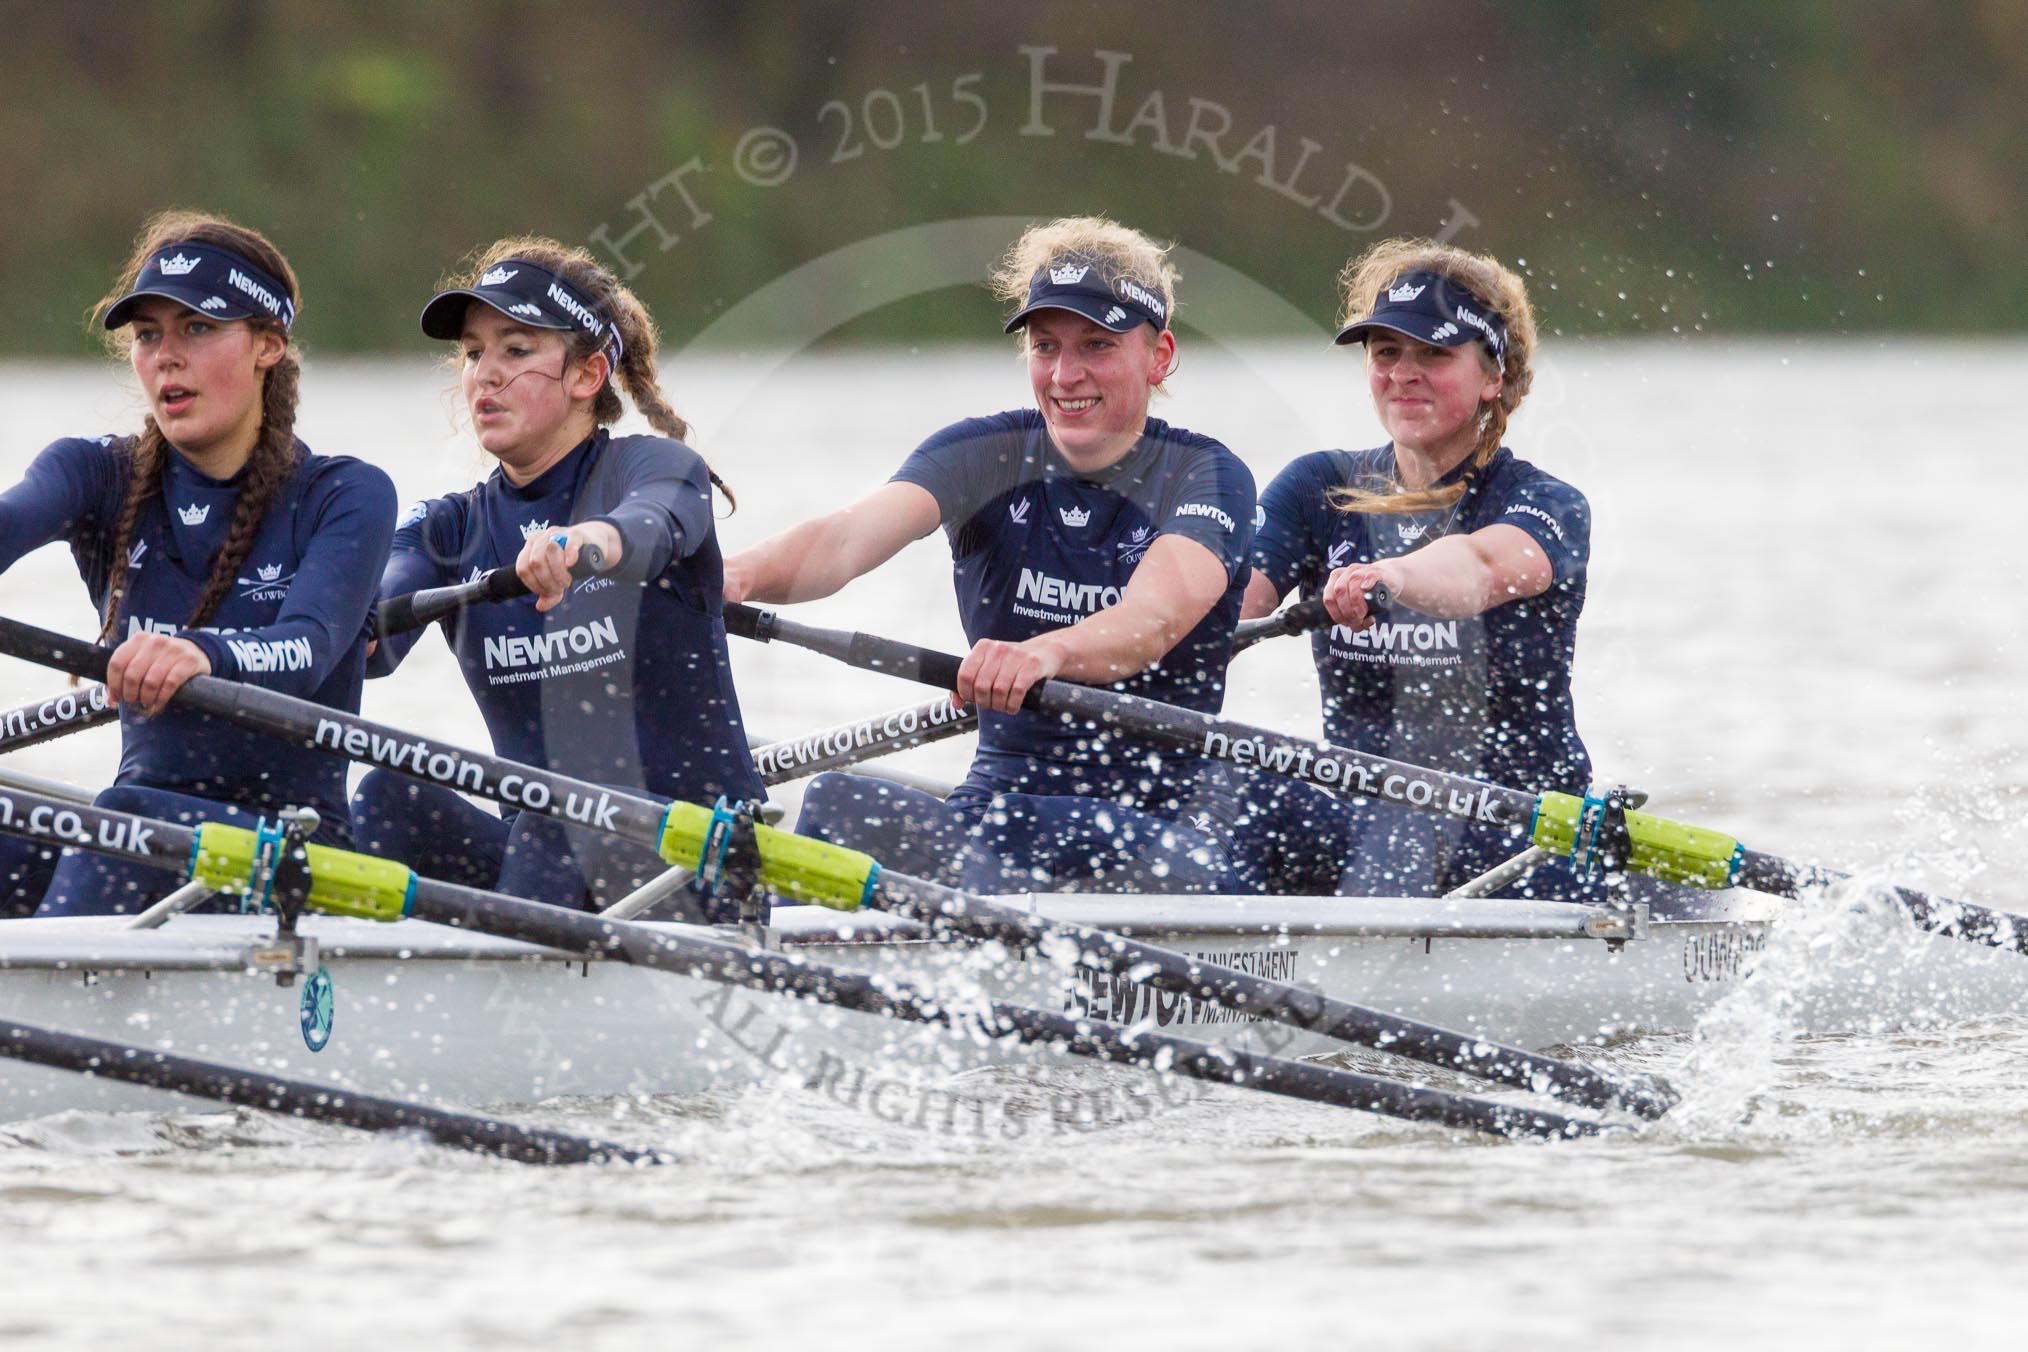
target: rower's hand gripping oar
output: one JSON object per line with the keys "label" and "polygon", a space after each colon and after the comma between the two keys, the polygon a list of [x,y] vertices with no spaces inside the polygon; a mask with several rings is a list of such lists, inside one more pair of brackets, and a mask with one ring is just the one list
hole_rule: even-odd
{"label": "rower's hand gripping oar", "polygon": [[[1235,655],[1264,640],[1313,631],[1332,623],[1321,597],[1311,597],[1267,616],[1238,622],[1231,651]],[[1369,613],[1386,608],[1392,602],[1392,594],[1385,584],[1377,583],[1362,595]]]}
{"label": "rower's hand gripping oar", "polygon": [[[897,909],[962,931],[1003,938],[1046,932],[1072,939],[1086,962],[1254,1016],[1491,1079],[1596,1105],[1619,1104],[1649,1117],[1664,1111],[1674,1095],[1649,1076],[1630,1079],[1408,1020],[1111,935],[1038,917],[881,867],[862,853],[758,825],[764,886],[782,896],[848,910],[867,905]],[[713,872],[721,828],[732,814],[643,797],[420,737],[256,686],[197,676],[178,690],[175,701],[253,730],[546,815],[556,815],[647,846],[669,863]],[[86,675],[104,669],[104,649],[0,618],[0,651]],[[312,861],[323,847],[306,846]]]}
{"label": "rower's hand gripping oar", "polygon": [[[1730,835],[1636,811],[1619,811],[1612,795],[1533,794],[1104,689],[1051,679],[1031,687],[1023,707],[1105,723],[1156,744],[1344,792],[1483,824],[1506,826],[1550,853],[1582,861],[1596,853],[1603,827],[1625,825],[1623,868],[1650,876],[1712,891],[1739,886],[1797,899],[1813,886],[1849,880],[1850,875],[1750,849]],[[779,639],[869,670],[883,671],[947,689],[955,686],[960,657],[866,634],[813,628],[743,604],[726,606],[727,631],[763,641]],[[2028,956],[2028,917],[1896,887],[1891,890],[1919,929]]]}
{"label": "rower's hand gripping oar", "polygon": [[[390,598],[377,606],[374,629],[377,639],[419,629],[469,605],[515,598],[530,593],[513,568],[500,566],[467,583],[424,589]],[[109,703],[102,685],[83,691],[70,691],[0,714],[0,755],[118,721],[119,709]],[[604,554],[596,544],[583,544],[570,576],[580,580],[604,571]]]}
{"label": "rower's hand gripping oar", "polygon": [[[530,594],[530,588],[521,580],[512,566],[497,567],[468,582],[425,589],[392,597],[377,605],[374,631],[380,639],[422,628],[467,606],[516,598]],[[569,569],[573,579],[582,580],[605,571],[604,553],[597,545],[588,542],[580,546],[578,561]]]}

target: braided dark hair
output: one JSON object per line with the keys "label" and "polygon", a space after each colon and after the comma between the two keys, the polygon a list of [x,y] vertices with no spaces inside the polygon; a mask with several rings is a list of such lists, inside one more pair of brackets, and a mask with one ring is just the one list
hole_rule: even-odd
{"label": "braided dark hair", "polygon": [[[691,430],[661,389],[656,360],[660,334],[640,299],[589,252],[539,235],[503,239],[483,249],[443,285],[445,290],[475,288],[484,274],[506,259],[521,258],[561,276],[592,300],[595,309],[617,326],[623,351],[617,368],[594,396],[592,411],[597,426],[616,423],[625,411],[616,385],[623,385],[635,407],[660,434],[687,443]],[[564,333],[569,359],[578,363],[607,348],[600,334],[575,327]],[[708,463],[705,467],[713,485],[736,511],[736,496]]]}
{"label": "braided dark hair", "polygon": [[[294,473],[302,457],[294,436],[300,378],[300,355],[282,324],[258,316],[243,322],[269,328],[282,335],[286,346],[281,359],[264,374],[261,423],[237,497],[231,530],[212,560],[206,584],[184,626],[194,628],[206,623],[226,596],[271,505]],[[219,217],[186,211],[167,211],[146,223],[115,287],[92,309],[90,323],[97,329],[105,312],[129,291],[144,266],[160,249],[182,242],[211,245],[236,252],[287,286],[289,300],[300,309],[300,286],[284,256],[263,235]],[[151,414],[130,448],[128,479],[112,538],[109,578],[99,639],[103,645],[114,639],[126,590],[127,558],[140,508],[157,493],[169,443]],[[106,335],[110,348],[123,355],[131,348],[132,332],[124,326]]]}

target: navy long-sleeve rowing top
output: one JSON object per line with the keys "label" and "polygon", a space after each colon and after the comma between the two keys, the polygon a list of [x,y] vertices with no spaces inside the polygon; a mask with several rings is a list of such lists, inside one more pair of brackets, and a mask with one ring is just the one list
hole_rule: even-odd
{"label": "navy long-sleeve rowing top", "polygon": [[[577,581],[562,603],[544,615],[530,596],[469,607],[440,621],[499,754],[594,781],[696,802],[766,796],[753,765],[731,676],[722,611],[722,558],[713,528],[711,483],[703,459],[682,443],[656,436],[609,437],[603,428],[531,483],[517,487],[498,471],[469,491],[418,503],[404,515],[381,584],[384,597],[461,581],[498,567],[511,567],[528,537],[593,519],[611,524],[623,538],[623,559],[607,574]],[[374,656],[373,675],[390,672],[417,640],[414,634],[391,638]]]}
{"label": "navy long-sleeve rowing top", "polygon": [[[351,712],[359,707],[374,578],[358,561],[384,557],[393,529],[396,501],[392,483],[380,469],[349,457],[303,454],[297,469],[271,505],[226,595],[201,629],[185,628],[230,528],[243,477],[213,480],[172,449],[164,457],[158,491],[140,507],[125,559],[111,559],[117,521],[131,466],[132,437],[105,436],[58,440],[38,455],[21,482],[0,495],[0,571],[42,544],[68,542],[95,608],[102,614],[116,565],[127,574],[116,639],[146,630],[187,638],[203,650],[216,677],[259,685]],[[344,763],[326,754],[284,744],[173,706],[150,718],[122,709],[123,747],[118,782],[173,790],[261,810],[310,805],[341,832],[347,819]]]}

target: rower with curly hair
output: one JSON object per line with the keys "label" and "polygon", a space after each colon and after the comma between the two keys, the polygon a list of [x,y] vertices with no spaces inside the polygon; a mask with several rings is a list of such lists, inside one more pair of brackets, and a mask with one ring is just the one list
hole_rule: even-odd
{"label": "rower with curly hair", "polygon": [[[531,594],[452,613],[440,623],[500,755],[604,784],[686,801],[757,800],[766,795],[752,764],[726,649],[713,493],[732,495],[699,453],[659,381],[657,327],[637,296],[588,253],[546,238],[519,236],[480,249],[422,311],[423,333],[452,345],[472,432],[498,468],[469,490],[415,504],[402,522],[381,578],[383,597],[444,585],[512,566]],[[524,810],[498,818],[448,790],[375,769],[361,781],[353,803],[362,845],[437,877],[573,907],[612,901],[663,870],[653,852],[611,840],[594,829]],[[373,675],[390,673],[417,641],[412,633],[389,638],[374,655]],[[610,428],[623,414],[622,390],[654,432],[615,436]],[[570,572],[588,545],[602,553],[604,572],[576,579]],[[696,919],[697,904],[677,898],[675,908]]]}
{"label": "rower with curly hair", "polygon": [[[1312,639],[1328,740],[1349,747],[1533,791],[1585,792],[1591,762],[1576,727],[1570,684],[1577,623],[1585,598],[1591,511],[1582,492],[1515,455],[1502,438],[1533,381],[1537,324],[1522,278],[1492,257],[1426,239],[1391,239],[1350,262],[1341,277],[1344,309],[1338,344],[1364,344],[1366,388],[1390,441],[1373,449],[1319,451],[1296,458],[1261,493],[1244,617],[1267,615],[1292,588],[1322,599],[1333,623]],[[1258,781],[1251,790],[1240,865],[1252,886],[1277,891],[1415,895],[1447,891],[1519,848],[1508,835],[1385,804],[1339,801],[1305,785]],[[1393,598],[1376,614],[1365,600],[1378,584]],[[1561,869],[1536,873],[1538,887]]]}

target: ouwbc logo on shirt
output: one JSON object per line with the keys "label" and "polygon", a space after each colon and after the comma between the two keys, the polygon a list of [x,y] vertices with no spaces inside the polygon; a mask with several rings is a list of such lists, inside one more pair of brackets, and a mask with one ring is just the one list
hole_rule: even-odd
{"label": "ouwbc logo on shirt", "polygon": [[254,578],[240,576],[235,580],[240,588],[239,598],[258,602],[278,601],[286,598],[295,574],[283,575],[281,563],[256,565]]}
{"label": "ouwbc logo on shirt", "polygon": [[1145,556],[1156,537],[1153,526],[1141,526],[1133,529],[1127,539],[1116,541],[1119,560],[1124,563],[1136,563]]}

